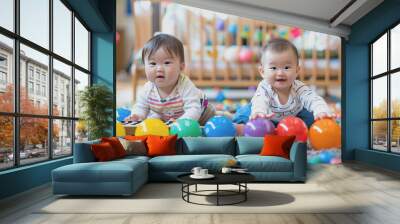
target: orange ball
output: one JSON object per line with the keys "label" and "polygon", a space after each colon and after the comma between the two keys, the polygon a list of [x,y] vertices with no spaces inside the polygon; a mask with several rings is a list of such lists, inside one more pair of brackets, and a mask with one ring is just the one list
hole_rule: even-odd
{"label": "orange ball", "polygon": [[334,121],[331,119],[322,119],[315,122],[314,123],[311,127],[309,131],[309,137],[312,148],[316,150],[320,150],[332,148],[339,148],[341,145],[341,129],[339,125]]}

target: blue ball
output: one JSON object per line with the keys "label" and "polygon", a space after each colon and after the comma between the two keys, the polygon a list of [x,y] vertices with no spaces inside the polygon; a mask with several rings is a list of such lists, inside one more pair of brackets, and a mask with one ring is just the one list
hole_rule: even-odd
{"label": "blue ball", "polygon": [[207,122],[204,127],[204,132],[207,137],[224,137],[235,136],[236,134],[236,129],[232,121],[226,117],[224,116],[214,116],[208,121]]}
{"label": "blue ball", "polygon": [[123,120],[128,117],[131,113],[132,112],[128,109],[124,108],[118,108],[117,111],[117,121],[121,122],[125,121]]}
{"label": "blue ball", "polygon": [[330,162],[334,155],[329,151],[322,151],[319,155],[320,162],[323,163],[328,163],[326,164],[330,163]]}
{"label": "blue ball", "polygon": [[232,34],[236,34],[237,30],[237,25],[235,24],[230,24],[228,27],[228,32],[230,32]]}

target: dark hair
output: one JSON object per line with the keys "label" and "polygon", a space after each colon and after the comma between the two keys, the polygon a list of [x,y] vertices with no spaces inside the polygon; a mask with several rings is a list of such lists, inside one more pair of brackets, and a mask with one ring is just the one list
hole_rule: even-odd
{"label": "dark hair", "polygon": [[147,57],[149,57],[155,53],[158,49],[163,48],[171,55],[173,55],[178,56],[181,62],[184,62],[184,51],[182,42],[174,36],[166,34],[158,34],[154,36],[144,45],[142,52],[142,61],[144,64],[146,56]]}
{"label": "dark hair", "polygon": [[287,50],[290,49],[294,52],[298,63],[299,56],[298,51],[295,45],[289,41],[285,39],[279,38],[275,38],[277,39],[272,39],[268,41],[266,45],[263,47],[262,52],[262,57],[264,57],[265,52],[269,50],[273,51],[274,52],[282,52]]}

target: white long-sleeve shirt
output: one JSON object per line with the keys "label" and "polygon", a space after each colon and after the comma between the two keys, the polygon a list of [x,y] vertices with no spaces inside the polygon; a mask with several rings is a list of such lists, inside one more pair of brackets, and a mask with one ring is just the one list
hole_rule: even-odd
{"label": "white long-sleeve shirt", "polygon": [[262,80],[259,84],[254,96],[251,101],[252,103],[251,116],[257,113],[261,113],[266,114],[274,113],[275,115],[272,119],[273,121],[278,122],[284,118],[291,115],[295,116],[304,108],[313,113],[314,117],[319,113],[323,113],[332,114],[326,102],[310,88],[302,82],[298,80],[295,80],[292,85],[287,103],[282,105],[279,100],[278,95],[266,81]]}
{"label": "white long-sleeve shirt", "polygon": [[145,83],[144,87],[139,94],[136,102],[132,110],[132,114],[136,114],[145,118],[158,118],[167,121],[172,118],[174,119],[181,118],[190,118],[195,120],[199,120],[203,112],[207,106],[208,102],[203,92],[195,86],[191,80],[186,75],[180,75],[178,82],[170,95],[165,98],[161,98],[155,84],[149,81]]}

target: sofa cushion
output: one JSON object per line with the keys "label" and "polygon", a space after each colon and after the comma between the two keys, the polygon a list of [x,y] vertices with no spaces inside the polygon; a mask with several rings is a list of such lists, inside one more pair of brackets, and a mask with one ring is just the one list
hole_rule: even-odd
{"label": "sofa cushion", "polygon": [[236,138],[237,144],[236,151],[236,155],[253,154],[258,154],[260,153],[264,143],[264,138],[262,137],[238,137]]}
{"label": "sofa cushion", "polygon": [[264,144],[262,149],[260,153],[261,156],[278,156],[283,157],[287,159],[289,159],[289,157],[290,149],[296,137],[297,136],[286,136],[270,135],[266,135],[264,138]]}
{"label": "sofa cushion", "polygon": [[121,143],[117,137],[104,137],[100,140],[103,142],[106,142],[110,143],[114,150],[115,154],[117,158],[121,158],[125,156],[126,156],[126,152],[124,148]]}
{"label": "sofa cushion", "polygon": [[169,155],[174,155],[176,154],[176,150],[177,144],[176,146],[177,139],[177,135],[172,135],[174,136],[148,136],[147,141],[146,139],[148,150],[148,156],[152,157],[156,156]]}
{"label": "sofa cushion", "polygon": [[101,161],[99,162],[105,161],[109,161],[118,158],[111,144],[107,142],[103,142],[98,144],[93,144],[91,145],[91,149],[97,161]]}
{"label": "sofa cushion", "polygon": [[98,144],[102,141],[98,140],[94,140],[92,141],[75,143],[75,145],[73,153],[73,163],[93,162],[97,161],[96,160],[92,151],[91,150],[91,145],[94,144]]}
{"label": "sofa cushion", "polygon": [[203,137],[183,137],[179,143],[180,145],[180,150],[178,154],[192,155],[207,154],[219,154],[234,155],[235,151],[235,143],[234,138],[230,137],[221,137],[217,138]]}
{"label": "sofa cushion", "polygon": [[293,170],[293,163],[289,160],[282,157],[272,156],[249,155],[239,155],[235,157],[238,161],[241,168],[247,168],[249,172],[292,172]]}
{"label": "sofa cushion", "polygon": [[135,155],[146,156],[147,154],[147,150],[146,146],[144,142],[140,140],[128,140],[121,138],[120,141],[124,148],[127,156],[130,155]]}
{"label": "sofa cushion", "polygon": [[155,171],[159,171],[168,172],[172,171],[177,172],[191,172],[192,167],[202,167],[208,169],[212,172],[218,171],[226,164],[229,159],[236,159],[230,155],[221,155],[209,154],[207,155],[186,155],[164,156],[154,157],[149,160],[149,170],[154,172]]}
{"label": "sofa cushion", "polygon": [[131,159],[129,162],[124,160],[120,161],[118,160],[106,162],[86,163],[80,163],[67,165],[53,170],[53,181],[64,182],[125,182],[132,181],[132,176],[133,172],[137,172],[147,170],[142,167],[147,165],[145,161]]}

